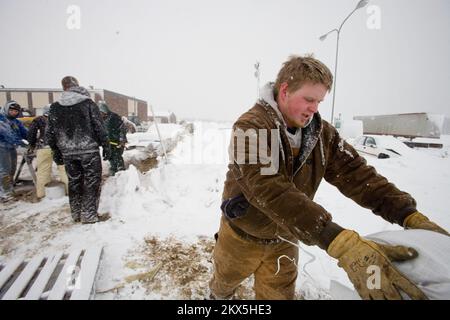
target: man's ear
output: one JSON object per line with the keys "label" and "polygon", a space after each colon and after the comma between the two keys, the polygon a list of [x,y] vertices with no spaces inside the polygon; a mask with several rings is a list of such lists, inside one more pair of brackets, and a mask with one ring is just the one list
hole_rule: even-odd
{"label": "man's ear", "polygon": [[279,97],[280,101],[284,101],[286,98],[288,90],[288,84],[287,82],[283,82],[280,86],[278,94],[278,99]]}

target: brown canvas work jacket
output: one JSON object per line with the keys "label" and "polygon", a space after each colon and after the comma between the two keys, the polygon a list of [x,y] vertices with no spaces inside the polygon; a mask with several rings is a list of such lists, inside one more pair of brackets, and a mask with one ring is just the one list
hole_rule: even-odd
{"label": "brown canvas work jacket", "polygon": [[[268,243],[280,236],[294,241],[298,239],[307,245],[317,245],[325,249],[338,233],[344,229],[332,222],[332,216],[326,209],[312,200],[323,178],[338,189],[343,194],[363,207],[371,210],[375,214],[392,223],[397,223],[401,225],[406,216],[416,211],[416,202],[409,194],[398,189],[385,178],[377,173],[355,149],[341,138],[335,128],[325,121],[316,113],[309,125],[302,129],[301,144],[299,155],[294,158],[288,139],[285,124],[273,107],[261,99],[257,104],[238,119],[233,126],[233,131],[240,129],[244,132],[256,132],[257,137],[266,130],[268,139],[267,155],[271,153],[272,148],[279,149],[278,156],[279,163],[273,174],[262,174],[261,169],[270,166],[259,161],[264,158],[259,155],[257,163],[250,162],[250,157],[255,155],[255,150],[250,147],[250,139],[246,140],[244,152],[238,150],[239,144],[236,138],[231,138],[233,142],[230,146],[230,162],[224,186],[222,207],[223,222],[228,223],[237,232],[253,239],[262,239]],[[239,153],[247,160],[244,164],[237,161]],[[272,139],[273,134],[278,135]]]}

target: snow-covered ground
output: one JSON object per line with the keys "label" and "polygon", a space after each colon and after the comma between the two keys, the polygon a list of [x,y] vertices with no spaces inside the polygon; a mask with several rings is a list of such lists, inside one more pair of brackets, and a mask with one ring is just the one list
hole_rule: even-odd
{"label": "snow-covered ground", "polygon": [[[113,217],[108,221],[92,225],[72,224],[70,217],[67,198],[37,203],[16,202],[0,210],[0,262],[21,255],[30,257],[36,254],[95,244],[104,244],[104,252],[97,283],[97,299],[203,299],[206,295],[211,269],[211,253],[214,242],[212,237],[219,227],[221,194],[226,170],[227,152],[231,123],[216,123],[196,122],[194,135],[186,135],[169,155],[167,164],[161,159],[159,166],[142,175],[133,165],[127,170],[107,179],[102,189],[99,212],[109,212]],[[450,187],[450,157],[425,150],[413,150],[408,156],[388,159],[367,158],[368,162],[400,188],[412,194],[418,202],[418,209],[445,228],[450,231],[450,217],[447,207],[447,198]],[[330,279],[351,286],[347,276],[325,252],[317,248],[301,245],[298,285],[298,296],[307,299],[329,299]],[[399,226],[392,225],[355,204],[343,196],[332,186],[323,181],[314,199],[332,213],[335,221],[344,227],[353,229],[364,235],[386,230],[401,230]],[[242,298],[252,299],[250,279],[237,293]],[[146,279],[146,274],[157,266],[162,267],[153,279]],[[142,281],[126,282],[126,276],[138,275]],[[450,138],[442,151],[450,151]]]}

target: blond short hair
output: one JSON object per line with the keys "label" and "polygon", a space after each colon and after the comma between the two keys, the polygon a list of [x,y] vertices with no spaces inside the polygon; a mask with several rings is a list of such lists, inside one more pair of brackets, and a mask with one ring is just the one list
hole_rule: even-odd
{"label": "blond short hair", "polygon": [[288,92],[293,92],[299,89],[304,83],[309,82],[316,84],[323,84],[330,92],[333,82],[333,75],[327,66],[320,61],[314,58],[312,54],[302,56],[290,56],[288,60],[283,65],[283,66],[279,72],[274,87],[274,91],[275,97],[277,97],[281,84],[286,82],[288,85]]}

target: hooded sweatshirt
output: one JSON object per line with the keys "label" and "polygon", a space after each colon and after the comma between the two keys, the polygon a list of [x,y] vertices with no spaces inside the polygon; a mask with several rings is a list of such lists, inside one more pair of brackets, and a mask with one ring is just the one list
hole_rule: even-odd
{"label": "hooded sweatshirt", "polygon": [[16,118],[11,118],[9,115],[9,108],[17,102],[13,101],[9,101],[1,108],[0,113],[0,147],[9,149],[13,149],[17,146],[22,145],[22,139],[27,139],[27,130],[24,126],[21,121]]}
{"label": "hooded sweatshirt", "polygon": [[48,144],[54,151],[58,152],[64,157],[75,155],[98,152],[99,145],[108,149],[109,143],[106,131],[97,105],[90,98],[88,91],[82,87],[72,87],[68,91],[64,91],[59,101],[51,104],[48,120],[48,126],[46,134]]}

